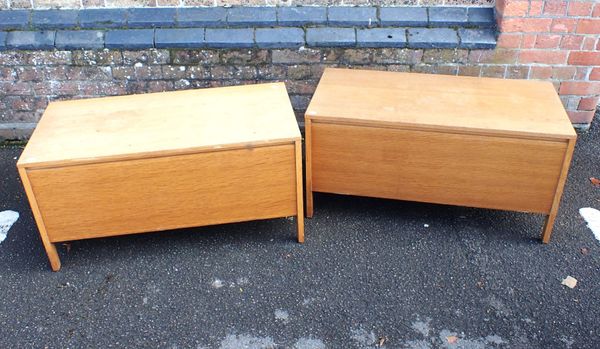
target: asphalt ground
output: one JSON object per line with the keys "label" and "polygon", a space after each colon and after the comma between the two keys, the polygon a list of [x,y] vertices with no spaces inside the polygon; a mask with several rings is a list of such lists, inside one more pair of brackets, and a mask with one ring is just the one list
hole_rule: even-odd
{"label": "asphalt ground", "polygon": [[[13,146],[0,148],[0,210],[14,210],[21,214],[0,246],[0,348],[373,348],[380,346],[387,348],[600,348],[600,245],[577,212],[580,207],[600,207],[600,189],[590,184],[589,177],[600,177],[600,114],[589,131],[580,135],[551,243],[543,246],[539,239],[544,217],[531,214],[367,198],[319,194],[315,198],[315,217],[306,221],[306,244],[295,243],[295,221],[286,218],[111,238],[77,241],[59,247],[63,267],[59,273],[51,271],[14,164],[23,149]],[[560,284],[567,275],[579,280],[574,290]]]}

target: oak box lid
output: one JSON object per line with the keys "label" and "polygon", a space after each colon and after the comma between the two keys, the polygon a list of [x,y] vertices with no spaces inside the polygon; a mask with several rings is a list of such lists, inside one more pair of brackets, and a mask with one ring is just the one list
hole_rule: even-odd
{"label": "oak box lid", "polygon": [[284,83],[252,85],[179,91],[56,102],[50,103],[36,128],[18,162],[18,166],[23,167],[34,165],[63,164],[73,162],[89,162],[165,155],[232,148],[247,147],[298,140],[300,136],[298,126]]}
{"label": "oak box lid", "polygon": [[576,134],[552,84],[547,82],[408,73],[403,73],[329,68],[325,70],[306,113],[307,117],[313,120],[327,120],[345,123],[392,127],[408,127],[412,128],[501,135],[514,135],[549,138],[575,138]]}

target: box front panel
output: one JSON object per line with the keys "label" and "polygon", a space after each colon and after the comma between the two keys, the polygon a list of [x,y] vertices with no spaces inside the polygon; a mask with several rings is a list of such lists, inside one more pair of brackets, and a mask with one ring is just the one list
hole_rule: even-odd
{"label": "box front panel", "polygon": [[55,168],[27,170],[50,238],[54,242],[170,229],[296,215],[295,153],[293,144],[202,153],[186,155],[81,165]]}
{"label": "box front panel", "polygon": [[476,207],[545,213],[550,211],[567,146],[567,142],[510,138],[436,132],[342,125],[312,121],[312,187],[314,191],[418,201]]}

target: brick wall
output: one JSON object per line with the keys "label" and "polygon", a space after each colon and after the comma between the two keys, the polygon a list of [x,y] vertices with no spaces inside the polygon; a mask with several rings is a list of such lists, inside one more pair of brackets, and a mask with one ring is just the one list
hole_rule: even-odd
{"label": "brick wall", "polygon": [[[410,15],[400,27],[413,26],[387,42],[387,30],[398,30],[398,24],[382,15],[391,8],[378,8],[376,21],[360,24],[365,21],[349,11],[341,26],[347,26],[350,19],[354,20],[355,27],[347,41],[331,43],[326,34],[321,42],[310,42],[308,34],[314,24],[301,24],[307,41],[281,42],[279,36],[270,37],[267,43],[257,41],[257,35],[249,42],[228,42],[228,47],[208,48],[208,34],[197,41],[197,35],[182,43],[178,27],[181,18],[171,18],[173,29],[142,29],[148,36],[147,41],[136,43],[138,49],[132,49],[129,29],[120,31],[120,43],[109,46],[110,29],[72,30],[83,26],[81,20],[65,31],[61,25],[53,37],[47,29],[26,23],[0,34],[0,138],[27,138],[49,101],[56,100],[230,85],[258,83],[266,81],[285,81],[300,122],[323,69],[327,66],[487,77],[548,80],[553,82],[573,123],[584,130],[589,126],[600,97],[600,3],[596,1],[518,0],[498,0],[496,5],[499,33],[497,47],[493,35],[471,35],[471,33],[490,33],[491,28],[473,29],[468,15],[455,16],[457,11],[439,11],[449,16],[443,21],[447,28],[440,28],[431,9],[419,21]],[[95,30],[107,34],[98,42],[99,35],[91,35],[91,39],[77,37],[74,33],[88,34]],[[282,26],[279,14],[276,21],[259,24],[264,27]],[[84,45],[101,49],[64,49],[71,46]],[[463,29],[454,28],[457,18],[463,21]],[[231,30],[228,15],[222,30]],[[44,30],[44,35],[28,35],[37,30]],[[378,33],[384,36],[365,35],[361,38],[361,33]],[[62,45],[63,38],[72,44]],[[165,31],[174,35],[157,35]],[[239,43],[253,47],[243,49]],[[204,47],[192,49],[190,44]],[[234,35],[225,35],[229,39],[235,39]]]}
{"label": "brick wall", "polygon": [[549,80],[553,82],[573,123],[586,125],[590,123],[594,115],[600,96],[600,2],[593,0],[568,1],[564,0],[497,0],[496,7],[499,30],[498,47],[494,54],[504,57],[507,63],[522,71],[523,76],[532,79]]}
{"label": "brick wall", "polygon": [[0,90],[5,94],[0,101],[0,132],[5,138],[27,138],[49,100],[83,98],[111,95],[154,92],[182,89],[248,84],[267,81],[285,81],[294,108],[300,121],[325,67],[348,67],[352,68],[459,75],[522,78],[527,77],[527,71],[516,65],[506,64],[512,57],[495,54],[490,50],[458,49],[335,48],[303,48],[299,49],[187,49],[107,50],[39,51],[0,51]]}
{"label": "brick wall", "polygon": [[12,9],[33,8],[37,9],[56,8],[90,8],[113,7],[154,7],[158,6],[165,7],[198,6],[273,6],[344,5],[348,6],[355,5],[398,6],[415,6],[419,5],[424,6],[440,5],[451,6],[492,6],[495,0],[0,0],[0,9]]}

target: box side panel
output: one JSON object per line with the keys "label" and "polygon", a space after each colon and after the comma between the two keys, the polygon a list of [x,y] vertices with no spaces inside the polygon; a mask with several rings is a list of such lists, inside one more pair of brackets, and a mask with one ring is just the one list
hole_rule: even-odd
{"label": "box side panel", "polygon": [[32,170],[28,172],[50,238],[52,242],[215,224],[296,215],[295,151],[293,144],[264,147],[175,156]]}
{"label": "box side panel", "polygon": [[312,142],[312,190],[317,191],[477,207],[531,212],[548,213],[551,208],[568,142],[496,137],[346,125],[313,122],[311,130]]}

